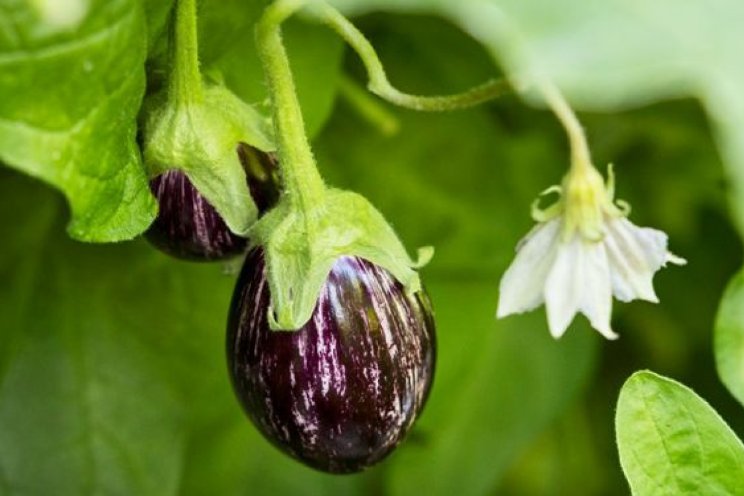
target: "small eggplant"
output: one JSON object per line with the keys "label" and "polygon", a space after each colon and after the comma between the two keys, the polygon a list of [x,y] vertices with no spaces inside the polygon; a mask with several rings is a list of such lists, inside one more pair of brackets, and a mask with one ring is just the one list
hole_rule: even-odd
{"label": "small eggplant", "polygon": [[[213,206],[198,192],[185,173],[173,168],[150,180],[150,187],[159,204],[159,214],[146,233],[146,237],[155,247],[174,257],[194,261],[210,261],[226,259],[243,253],[247,245],[247,240],[231,232],[222,218]],[[239,144],[237,151],[238,155],[245,169],[250,192],[261,214],[275,204],[278,197],[277,167],[272,154],[262,152],[245,144]]]}
{"label": "small eggplant", "polygon": [[363,470],[387,456],[405,436],[422,410],[432,383],[435,360],[435,328],[429,301],[424,291],[410,297],[388,271],[358,257],[341,257],[335,263],[322,290],[311,319],[299,331],[271,331],[267,320],[270,298],[262,250],[258,247],[249,253],[234,292],[228,321],[227,348],[229,372],[234,389],[246,413],[261,433],[281,450],[313,468],[332,473],[348,473]]}

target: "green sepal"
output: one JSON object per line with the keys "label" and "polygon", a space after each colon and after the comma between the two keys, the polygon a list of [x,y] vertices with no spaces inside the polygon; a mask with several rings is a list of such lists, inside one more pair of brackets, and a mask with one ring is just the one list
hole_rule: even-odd
{"label": "green sepal", "polygon": [[420,249],[417,261],[411,259],[392,228],[368,200],[357,193],[330,188],[325,190],[319,202],[304,211],[296,208],[286,195],[281,198],[279,204],[257,222],[248,234],[252,241],[263,248],[271,299],[268,315],[270,328],[274,330],[298,330],[310,319],[322,288],[334,263],[342,256],[357,256],[388,270],[412,294],[421,290],[421,283],[416,269],[426,264],[434,253],[431,247]]}
{"label": "green sepal", "polygon": [[225,221],[230,230],[239,235],[246,235],[249,228],[257,219],[257,209],[250,194],[244,169],[237,154],[237,145],[242,142],[264,151],[271,151],[275,149],[269,120],[222,85],[209,85],[204,87],[203,98],[187,103],[169,100],[165,92],[157,94],[146,102],[144,132],[144,163],[150,178],[172,169],[182,170],[189,178],[196,188],[215,208]]}

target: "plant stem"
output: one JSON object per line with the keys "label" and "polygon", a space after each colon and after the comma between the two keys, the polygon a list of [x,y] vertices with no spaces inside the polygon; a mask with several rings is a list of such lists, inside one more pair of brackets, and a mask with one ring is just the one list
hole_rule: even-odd
{"label": "plant stem", "polygon": [[564,127],[569,139],[571,154],[571,169],[577,172],[583,171],[587,168],[594,169],[591,160],[589,148],[584,130],[574,112],[557,87],[544,79],[541,79],[535,84],[545,99],[548,105]]}
{"label": "plant stem", "polygon": [[300,210],[307,212],[322,199],[325,187],[317,168],[307,137],[286,51],[282,42],[280,24],[306,3],[304,0],[279,0],[266,8],[256,27],[256,36],[258,50],[268,82],[268,87],[273,109],[274,125],[279,157],[279,161],[284,188],[282,195],[287,195],[290,202],[299,202]]}
{"label": "plant stem", "polygon": [[197,34],[196,0],[177,0],[170,40],[171,60],[171,68],[169,78],[169,98],[181,106],[201,102],[203,98],[202,80],[199,68]]}
{"label": "plant stem", "polygon": [[422,96],[403,93],[392,86],[388,80],[384,69],[374,48],[364,35],[353,24],[334,8],[324,2],[311,2],[307,4],[313,8],[309,11],[335,31],[354,49],[361,59],[367,71],[369,80],[368,86],[369,90],[384,99],[403,107],[421,111],[443,111],[461,109],[471,107],[496,98],[511,90],[505,79],[491,80],[458,94],[439,96]]}

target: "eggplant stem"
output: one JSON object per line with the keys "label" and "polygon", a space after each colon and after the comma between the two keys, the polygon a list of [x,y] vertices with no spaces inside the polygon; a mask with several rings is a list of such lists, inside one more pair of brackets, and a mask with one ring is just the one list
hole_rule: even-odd
{"label": "eggplant stem", "polygon": [[203,99],[202,77],[199,68],[197,30],[197,17],[196,0],[177,0],[173,21],[171,25],[170,47],[171,55],[171,64],[169,78],[169,87],[168,98],[181,105],[188,105],[192,103],[200,103]]}
{"label": "eggplant stem", "polygon": [[399,91],[389,81],[383,66],[374,48],[361,31],[357,28],[337,10],[325,2],[314,0],[306,0],[310,13],[332,29],[351,46],[360,58],[368,74],[368,89],[378,96],[399,106],[419,111],[445,111],[462,109],[472,107],[499,97],[511,91],[511,87],[505,79],[492,79],[471,88],[463,92],[449,95],[440,95],[428,96],[414,95]]}
{"label": "eggplant stem", "polygon": [[325,191],[325,186],[317,168],[307,136],[286,50],[281,39],[281,24],[296,11],[307,3],[305,0],[280,0],[268,6],[256,26],[256,37],[258,50],[267,80],[267,84],[273,110],[274,123],[283,187],[282,196],[299,207],[304,214],[310,212],[313,207],[321,204]]}

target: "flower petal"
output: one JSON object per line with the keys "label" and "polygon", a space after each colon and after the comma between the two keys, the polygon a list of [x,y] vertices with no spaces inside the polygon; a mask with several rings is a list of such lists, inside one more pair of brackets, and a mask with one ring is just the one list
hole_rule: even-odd
{"label": "flower petal", "polygon": [[608,339],[616,339],[617,335],[611,329],[610,320],[612,297],[609,264],[605,247],[601,242],[587,241],[577,234],[570,242],[561,245],[554,264],[548,276],[545,287],[545,298],[550,332],[556,338],[562,337],[577,311],[586,315],[592,326]]}
{"label": "flower petal", "polygon": [[501,280],[497,316],[499,318],[515,313],[520,313],[534,309],[543,302],[543,290],[546,278],[554,260],[561,223],[560,218],[556,218],[546,223],[536,225],[518,244],[515,259],[505,273]]}
{"label": "flower petal", "polygon": [[618,218],[607,221],[607,233],[604,241],[606,246],[611,268],[613,292],[618,299],[626,302],[637,298],[657,303],[658,298],[653,288],[652,282],[653,274],[669,261],[678,262],[677,257],[672,258],[667,250],[667,234],[654,229],[637,227],[625,218]]}

